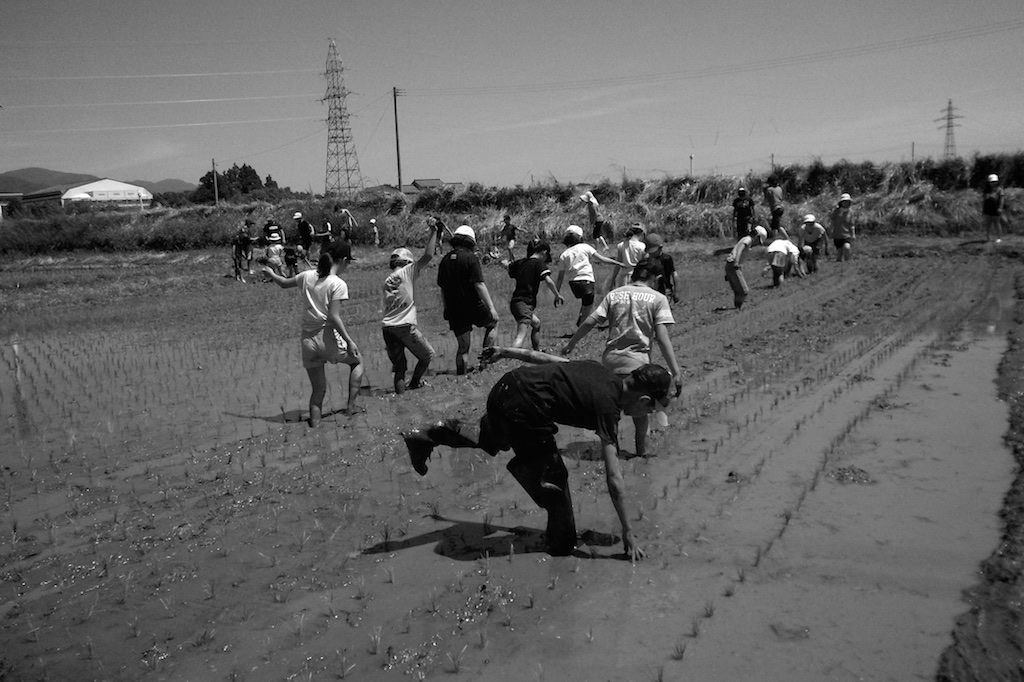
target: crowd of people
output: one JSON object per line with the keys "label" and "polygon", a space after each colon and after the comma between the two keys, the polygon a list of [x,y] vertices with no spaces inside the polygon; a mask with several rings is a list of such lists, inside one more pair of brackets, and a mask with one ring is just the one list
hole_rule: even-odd
{"label": "crowd of people", "polygon": [[[683,386],[669,331],[675,321],[671,306],[678,301],[674,259],[664,252],[664,239],[638,223],[630,226],[609,256],[610,225],[601,217],[597,200],[590,191],[580,196],[590,228],[589,242],[583,228],[574,224],[563,230],[563,250],[555,260],[551,245],[539,235],[526,240],[525,257],[515,257],[523,232],[505,215],[497,235],[508,256],[500,261],[515,282],[508,306],[517,329],[510,347],[495,346],[499,314],[485,280],[475,230],[466,224],[452,231],[436,216],[425,220],[426,244],[418,257],[405,245],[392,250],[382,286],[382,334],[397,394],[423,387],[435,351],[418,327],[416,283],[446,237],[449,248],[438,263],[436,281],[443,304],[443,316],[456,340],[455,375],[468,373],[472,329],[483,329],[482,365],[506,358],[527,363],[505,373],[491,389],[477,431],[451,418],[403,432],[414,470],[425,476],[434,446],[476,447],[493,456],[512,449],[508,471],[548,516],[545,538],[550,553],[563,556],[574,551],[578,541],[567,473],[554,438],[560,424],[593,430],[599,438],[610,498],[620,520],[624,553],[634,561],[644,554],[632,535],[625,502],[626,493],[620,467],[619,420],[624,413],[633,419],[635,456],[648,456],[649,418],[656,411],[660,425],[668,424],[663,411]],[[247,220],[234,244],[236,277],[251,273],[252,245],[258,242],[266,247],[263,274],[283,288],[300,288],[302,304],[301,343],[303,365],[310,379],[309,424],[315,427],[322,417],[326,363],[349,365],[347,413],[355,413],[364,372],[359,348],[345,327],[340,308],[349,291],[342,277],[353,257],[348,234],[355,221],[346,210],[348,225],[335,233],[328,222],[318,231],[298,211],[293,217],[297,239],[291,244],[275,221],[268,221],[258,239],[251,234],[252,222]],[[766,246],[763,274],[771,273],[773,286],[781,286],[787,277],[807,277],[819,271],[819,257],[829,258],[831,242],[837,263],[851,260],[856,234],[851,195],[842,193],[824,226],[811,214],[804,215],[791,236],[784,225],[784,195],[774,178],[764,190],[769,228],[757,224],[757,206],[741,186],[732,205],[737,241],[725,259],[725,275],[734,295],[734,308],[741,309],[750,291],[741,268],[754,247]],[[574,331],[559,354],[542,351],[537,295],[543,286],[551,293],[556,307],[566,303],[561,290],[566,282],[580,306]],[[987,232],[1001,234],[1002,195],[992,175],[983,206]],[[579,343],[596,328],[606,331],[600,359],[570,359]],[[615,266],[600,302],[593,262]],[[309,263],[315,239],[320,241],[316,268],[299,271],[298,261]],[[656,345],[666,366],[652,363],[651,351]],[[373,244],[380,246],[380,233],[372,220]],[[408,352],[416,360],[408,382]]]}

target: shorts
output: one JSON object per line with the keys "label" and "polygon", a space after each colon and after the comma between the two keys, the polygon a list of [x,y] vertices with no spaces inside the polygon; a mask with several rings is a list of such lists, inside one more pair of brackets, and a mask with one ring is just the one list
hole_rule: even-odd
{"label": "shorts", "polygon": [[303,331],[301,337],[302,364],[304,368],[309,369],[319,367],[329,363],[335,364],[342,363],[354,366],[360,364],[361,360],[358,356],[350,354],[347,346],[335,329],[326,326],[322,329],[314,331]]}
{"label": "shorts", "polygon": [[382,333],[386,348],[387,354],[392,364],[394,374],[405,374],[408,368],[405,351],[409,350],[419,361],[427,361],[433,358],[435,353],[433,349],[419,330],[415,324],[382,327]]}
{"label": "shorts", "polygon": [[595,297],[596,283],[592,281],[577,280],[569,283],[570,289],[575,297],[581,301],[582,305],[588,306],[593,304]]}
{"label": "shorts", "polygon": [[471,331],[473,327],[487,328],[492,327],[496,324],[496,320],[492,319],[488,310],[484,306],[480,306],[475,309],[466,313],[461,311],[457,317],[449,317],[448,320],[451,331],[458,336],[460,336]]}
{"label": "shorts", "polygon": [[535,305],[531,305],[527,301],[520,299],[515,299],[510,302],[510,312],[517,323],[532,323],[535,311]]}
{"label": "shorts", "polygon": [[592,237],[595,241],[605,235],[605,228],[607,224],[605,220],[596,220],[593,225],[592,230]]}
{"label": "shorts", "polygon": [[770,263],[773,268],[784,268],[790,263],[788,254],[780,252],[776,252],[770,255]]}
{"label": "shorts", "polygon": [[839,250],[843,249],[846,244],[851,244],[851,240],[846,238],[837,238],[832,240],[836,249]]}

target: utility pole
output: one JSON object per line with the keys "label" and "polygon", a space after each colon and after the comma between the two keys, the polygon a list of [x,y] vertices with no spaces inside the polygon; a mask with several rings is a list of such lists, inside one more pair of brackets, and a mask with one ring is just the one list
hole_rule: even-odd
{"label": "utility pole", "polygon": [[325,197],[338,197],[344,192],[349,194],[363,187],[349,122],[349,116],[345,102],[348,92],[344,86],[343,69],[337,51],[335,41],[331,39],[326,64],[325,77],[328,83],[325,96],[322,101],[328,103],[328,132],[325,181]]}
{"label": "utility pole", "polygon": [[945,116],[934,120],[938,123],[943,123],[938,129],[945,129],[944,158],[950,159],[956,157],[956,148],[954,134],[954,128],[960,126],[953,121],[964,117],[955,114],[951,99],[949,99],[948,104],[945,110]]}
{"label": "utility pole", "polygon": [[689,175],[692,180],[693,174],[693,166],[694,154],[691,153],[689,156]]}
{"label": "utility pole", "polygon": [[212,163],[213,183],[215,198],[215,206],[219,207],[219,198],[216,167],[215,159],[211,159]]}
{"label": "utility pole", "polygon": [[402,190],[402,177],[400,156],[399,133],[398,119],[397,98],[401,92],[398,88],[393,87],[393,101],[394,111],[395,133],[396,152],[397,168],[398,188],[401,193]]}

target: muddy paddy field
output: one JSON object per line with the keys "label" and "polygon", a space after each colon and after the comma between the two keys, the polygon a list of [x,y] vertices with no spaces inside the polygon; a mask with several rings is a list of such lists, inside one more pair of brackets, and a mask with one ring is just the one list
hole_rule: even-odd
{"label": "muddy paddy field", "polygon": [[[503,467],[509,457],[438,447],[426,477],[414,474],[398,432],[438,417],[479,418],[488,389],[513,364],[505,362],[461,378],[452,375],[454,343],[442,320],[433,267],[423,275],[418,295],[421,325],[438,352],[427,388],[394,396],[378,324],[384,255],[361,250],[347,277],[353,297],[343,311],[368,364],[362,414],[346,415],[344,370],[330,368],[329,416],[313,431],[303,422],[309,387],[299,359],[297,292],[223,277],[230,266],[221,252],[0,262],[0,680],[800,680],[1021,679],[1021,490],[1014,457],[1022,450],[1022,240],[996,245],[930,238],[864,243],[852,263],[826,263],[814,277],[772,289],[753,261],[745,269],[753,290],[745,310],[734,312],[714,244],[674,245],[683,290],[672,338],[687,381],[647,459],[632,457],[631,421],[623,420],[622,455],[633,525],[648,558],[633,565],[623,557],[594,435],[568,427],[560,432],[582,539],[573,557],[550,557],[542,549],[543,516]],[[577,313],[542,299],[546,349],[558,351]],[[514,327],[506,311],[511,282],[497,265],[486,270],[508,344]],[[596,332],[573,357],[599,356]]]}

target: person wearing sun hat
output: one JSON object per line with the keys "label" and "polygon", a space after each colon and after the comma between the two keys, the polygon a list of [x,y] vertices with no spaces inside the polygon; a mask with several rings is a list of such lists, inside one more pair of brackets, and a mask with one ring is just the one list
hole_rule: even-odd
{"label": "person wearing sun hat", "polygon": [[437,282],[441,290],[444,308],[444,316],[457,339],[456,362],[456,374],[462,375],[467,373],[472,329],[477,326],[484,329],[483,348],[493,346],[498,316],[483,276],[480,262],[474,251],[476,246],[476,234],[469,225],[461,225],[454,232],[450,240],[451,251],[443,257],[438,267]]}
{"label": "person wearing sun hat", "polygon": [[644,558],[643,550],[632,536],[624,478],[619,462],[619,422],[622,414],[638,418],[666,408],[672,399],[673,375],[661,365],[645,364],[622,378],[593,360],[571,361],[564,357],[520,348],[487,348],[482,356],[487,363],[506,358],[535,364],[516,368],[503,375],[490,391],[477,433],[464,432],[460,420],[447,419],[402,433],[415,472],[426,476],[431,452],[436,445],[464,448],[480,448],[492,456],[510,449],[515,454],[505,467],[547,516],[545,537],[547,551],[556,557],[572,554],[578,541],[567,470],[554,437],[560,424],[594,431],[599,437],[609,496],[620,522],[625,559],[636,560]]}
{"label": "person wearing sun hat", "polygon": [[736,230],[736,240],[740,239],[748,235],[755,216],[755,205],[753,200],[747,193],[746,188],[741,186],[737,192],[737,196],[733,202],[733,217]]}
{"label": "person wearing sun hat", "polygon": [[1005,200],[1003,191],[1000,185],[998,175],[991,174],[987,176],[986,186],[983,191],[982,212],[986,233],[986,240],[991,239],[994,230],[997,240],[1001,239],[1004,207]]}
{"label": "person wearing sun hat", "polygon": [[680,300],[676,291],[676,269],[673,256],[664,252],[664,240],[662,236],[652,232],[645,237],[646,255],[659,261],[662,268],[662,276],[658,281],[656,289],[677,304]]}
{"label": "person wearing sun hat", "polygon": [[750,248],[764,244],[768,238],[768,231],[762,226],[756,226],[748,235],[738,240],[725,262],[725,278],[734,293],[734,306],[737,310],[741,309],[749,293],[749,289],[742,271],[742,262],[745,255]]}
{"label": "person wearing sun hat", "polygon": [[602,250],[607,250],[608,246],[604,233],[606,228],[607,223],[602,219],[600,212],[600,204],[592,192],[589,190],[579,196],[580,200],[586,205],[588,223],[592,232],[592,239],[599,245]]}
{"label": "person wearing sun hat", "polygon": [[850,194],[844,192],[839,198],[837,205],[830,214],[830,235],[836,250],[836,262],[849,261],[852,254],[852,243],[856,237],[855,227],[851,210],[852,199]]}
{"label": "person wearing sun hat", "polygon": [[808,274],[818,272],[818,258],[824,248],[824,255],[828,257],[828,250],[827,231],[821,224],[816,221],[816,217],[812,214],[806,214],[797,232],[797,240],[796,245],[800,253],[800,258],[806,263],[806,270]]}
{"label": "person wearing sun hat", "polygon": [[390,254],[389,264],[391,271],[384,281],[382,288],[382,309],[384,313],[382,321],[382,333],[387,354],[392,365],[393,383],[396,394],[402,394],[406,389],[406,373],[408,369],[406,351],[411,352],[417,361],[408,385],[408,389],[418,389],[424,385],[423,378],[435,354],[434,350],[419,329],[415,301],[415,283],[421,272],[432,260],[439,230],[434,223],[428,223],[429,232],[426,245],[421,256],[416,260],[409,248],[399,247]]}
{"label": "person wearing sun hat", "polygon": [[576,323],[577,327],[590,313],[593,307],[596,294],[596,280],[591,258],[601,262],[624,267],[625,264],[600,254],[595,248],[584,241],[582,227],[572,224],[566,229],[563,239],[566,248],[559,257],[560,268],[555,288],[559,291],[567,276],[572,294],[582,303]]}

